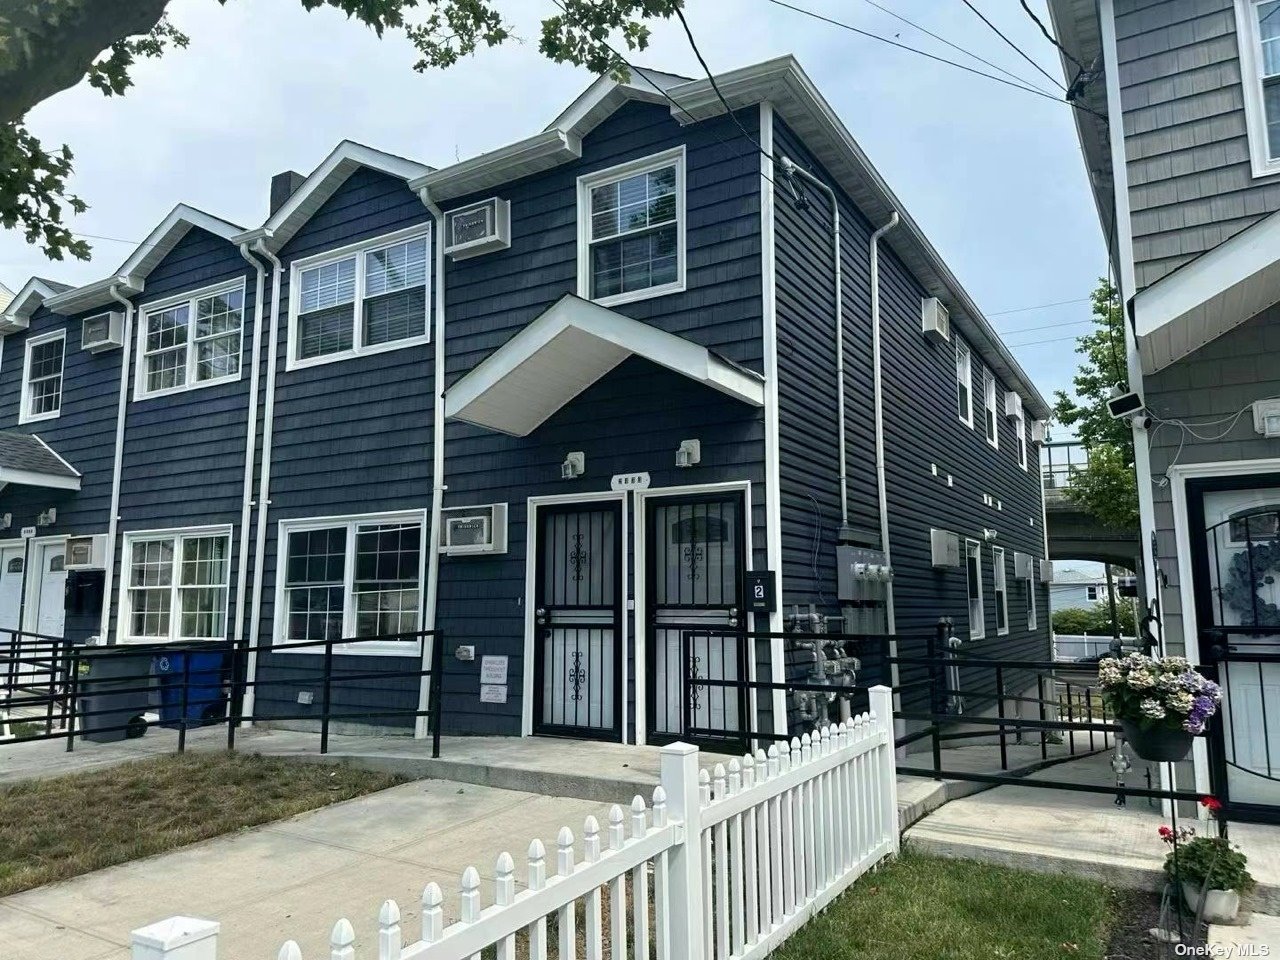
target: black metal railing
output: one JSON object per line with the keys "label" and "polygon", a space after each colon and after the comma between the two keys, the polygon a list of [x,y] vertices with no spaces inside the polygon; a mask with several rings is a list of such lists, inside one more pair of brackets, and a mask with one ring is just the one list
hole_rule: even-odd
{"label": "black metal railing", "polygon": [[1088,449],[1078,441],[1048,441],[1041,446],[1041,469],[1043,486],[1046,490],[1055,489],[1064,489],[1070,485],[1071,476],[1076,472],[1087,468],[1089,460]]}
{"label": "black metal railing", "polygon": [[[189,729],[225,724],[227,748],[234,749],[238,727],[248,721],[316,721],[320,732],[320,753],[328,753],[332,723],[395,719],[427,722],[433,757],[439,757],[444,634],[437,630],[315,641],[300,641],[249,646],[220,641],[90,647],[73,645],[57,638],[10,630],[8,643],[0,646],[0,711],[17,733],[2,741],[7,744],[64,739],[70,752],[79,738],[122,739],[146,730],[140,716],[159,711],[161,724],[177,729],[177,751],[185,751]],[[247,693],[256,698],[275,687],[318,688],[320,703],[300,704],[293,710],[274,707],[267,716],[251,716],[244,708]],[[375,682],[382,684],[406,680],[405,695],[415,698],[412,707],[385,703],[374,708],[343,704],[345,688]],[[358,654],[387,643],[416,644],[413,669],[390,659],[379,669],[344,666],[342,654]],[[316,657],[290,660],[286,677],[248,677],[245,670],[250,654],[313,653]],[[418,690],[426,678],[429,694],[424,707]]]}

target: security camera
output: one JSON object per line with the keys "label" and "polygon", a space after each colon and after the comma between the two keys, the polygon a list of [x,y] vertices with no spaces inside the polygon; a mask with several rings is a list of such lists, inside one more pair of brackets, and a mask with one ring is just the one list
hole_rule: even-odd
{"label": "security camera", "polygon": [[1117,419],[1134,416],[1144,410],[1144,404],[1140,395],[1134,392],[1129,392],[1114,396],[1106,402],[1112,417]]}

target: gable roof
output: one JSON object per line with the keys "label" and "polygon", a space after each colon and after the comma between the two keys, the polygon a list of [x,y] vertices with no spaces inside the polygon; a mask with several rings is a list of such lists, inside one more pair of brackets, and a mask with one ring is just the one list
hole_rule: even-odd
{"label": "gable roof", "polygon": [[0,282],[0,311],[4,310],[12,300],[14,295],[12,291],[4,284]]}
{"label": "gable roof", "polygon": [[115,273],[119,276],[135,277],[145,279],[150,273],[192,228],[199,228],[231,242],[244,228],[180,202],[148,235]]}
{"label": "gable roof", "polygon": [[0,316],[0,334],[13,333],[27,328],[31,316],[40,305],[50,298],[69,289],[67,285],[32,276],[17,294],[12,296]]}
{"label": "gable roof", "polygon": [[81,486],[81,474],[51,448],[38,436],[17,431],[0,431],[0,489],[11,483],[56,489],[80,490]]}
{"label": "gable roof", "polygon": [[306,178],[300,186],[260,228],[240,234],[236,239],[241,242],[247,239],[261,239],[266,247],[273,251],[279,251],[357,169],[368,168],[408,181],[421,177],[432,170],[430,166],[345,139]]}

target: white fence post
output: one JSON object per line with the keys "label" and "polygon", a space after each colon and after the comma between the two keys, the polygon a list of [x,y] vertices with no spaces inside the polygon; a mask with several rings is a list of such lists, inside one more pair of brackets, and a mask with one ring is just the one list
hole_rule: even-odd
{"label": "white fence post", "polygon": [[131,933],[131,960],[217,960],[217,938],[221,925],[214,921],[182,916],[176,916],[136,930]]}
{"label": "white fence post", "polygon": [[879,792],[883,812],[882,820],[890,835],[894,855],[899,854],[901,842],[898,813],[895,753],[893,738],[893,693],[890,687],[878,685],[871,688],[869,692],[870,711],[876,725],[876,735],[887,738],[887,743],[877,748]]}
{"label": "white fence post", "polygon": [[658,908],[669,910],[670,944],[680,946],[688,960],[710,960],[705,954],[705,918],[703,906],[704,868],[702,857],[701,803],[699,785],[699,750],[691,745],[679,742],[662,747],[660,759],[660,781],[667,798],[669,818],[684,823],[684,841],[672,847],[669,860],[668,902]]}

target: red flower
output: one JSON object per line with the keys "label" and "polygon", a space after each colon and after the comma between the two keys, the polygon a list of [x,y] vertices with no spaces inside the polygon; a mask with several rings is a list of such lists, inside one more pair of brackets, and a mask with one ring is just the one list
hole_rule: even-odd
{"label": "red flower", "polygon": [[1209,811],[1215,813],[1222,809],[1222,803],[1212,796],[1206,796],[1200,799],[1200,804]]}
{"label": "red flower", "polygon": [[1167,840],[1173,837],[1173,831],[1169,826],[1161,826],[1158,831],[1160,837]]}

